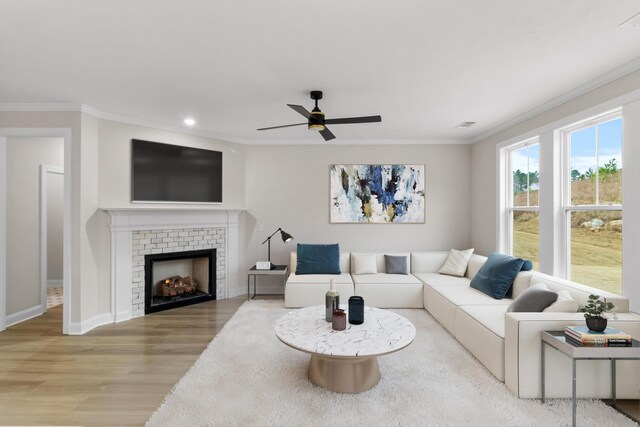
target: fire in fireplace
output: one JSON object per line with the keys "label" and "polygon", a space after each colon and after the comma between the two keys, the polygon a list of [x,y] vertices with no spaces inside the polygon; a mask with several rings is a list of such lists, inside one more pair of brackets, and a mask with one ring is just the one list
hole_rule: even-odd
{"label": "fire in fireplace", "polygon": [[145,314],[216,299],[216,249],[201,250],[156,254],[145,255]]}

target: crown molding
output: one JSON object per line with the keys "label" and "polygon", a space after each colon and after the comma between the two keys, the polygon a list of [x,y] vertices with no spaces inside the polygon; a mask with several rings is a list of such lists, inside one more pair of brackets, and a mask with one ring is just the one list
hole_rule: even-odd
{"label": "crown molding", "polygon": [[[25,112],[79,112],[99,119],[104,120],[167,131],[247,145],[257,146],[264,145],[325,145],[329,144],[320,138],[316,141],[305,139],[290,139],[286,140],[280,139],[259,140],[239,138],[214,132],[195,129],[191,129],[159,122],[144,120],[122,115],[105,112],[85,104],[65,103],[0,103],[0,111]],[[471,140],[459,139],[359,139],[355,140],[342,140],[329,142],[333,145],[418,145],[451,144],[457,145],[470,144]]]}
{"label": "crown molding", "polygon": [[562,104],[586,94],[598,88],[610,83],[634,72],[640,70],[640,57],[629,62],[584,84],[562,94],[526,112],[516,116],[497,126],[471,139],[470,143],[474,144],[536,116]]}
{"label": "crown molding", "polygon": [[0,112],[82,112],[82,105],[75,103],[0,103]]}

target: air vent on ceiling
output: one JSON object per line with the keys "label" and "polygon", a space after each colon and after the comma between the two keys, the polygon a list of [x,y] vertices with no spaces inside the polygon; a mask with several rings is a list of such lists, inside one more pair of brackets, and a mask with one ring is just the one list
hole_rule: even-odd
{"label": "air vent on ceiling", "polygon": [[619,25],[620,28],[633,27],[640,27],[640,12],[638,12],[620,24]]}
{"label": "air vent on ceiling", "polygon": [[468,128],[477,123],[475,122],[465,121],[456,126],[456,128]]}

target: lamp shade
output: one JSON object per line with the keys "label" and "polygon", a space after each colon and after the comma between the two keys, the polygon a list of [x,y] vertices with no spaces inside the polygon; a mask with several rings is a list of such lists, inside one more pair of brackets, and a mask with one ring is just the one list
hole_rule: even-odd
{"label": "lamp shade", "polygon": [[293,240],[293,236],[283,230],[279,230],[281,231],[281,236],[284,243],[287,243]]}

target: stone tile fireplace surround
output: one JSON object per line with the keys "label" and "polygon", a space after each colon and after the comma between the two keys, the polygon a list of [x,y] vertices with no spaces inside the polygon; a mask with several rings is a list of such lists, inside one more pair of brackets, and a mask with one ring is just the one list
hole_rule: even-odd
{"label": "stone tile fireplace surround", "polygon": [[111,265],[112,311],[114,315],[114,321],[118,322],[145,315],[145,284],[144,255],[188,251],[202,249],[216,249],[216,299],[222,299],[230,296],[230,290],[238,288],[239,246],[239,210],[196,210],[138,208],[140,209],[103,209],[109,213],[111,220]]}

